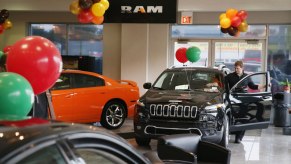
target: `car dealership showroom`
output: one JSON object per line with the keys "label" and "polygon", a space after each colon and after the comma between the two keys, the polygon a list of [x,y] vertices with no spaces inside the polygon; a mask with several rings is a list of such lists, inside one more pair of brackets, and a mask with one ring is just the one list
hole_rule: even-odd
{"label": "car dealership showroom", "polygon": [[178,163],[271,164],[275,163],[286,164],[291,163],[291,49],[291,0],[127,0],[0,0],[0,164],[25,163],[30,164],[45,163],[49,164],[122,163]]}

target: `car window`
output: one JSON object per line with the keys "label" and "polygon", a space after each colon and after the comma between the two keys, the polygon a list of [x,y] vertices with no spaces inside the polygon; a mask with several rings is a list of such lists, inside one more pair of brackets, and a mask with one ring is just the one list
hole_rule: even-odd
{"label": "car window", "polygon": [[39,150],[28,156],[22,160],[17,163],[21,164],[40,164],[38,163],[47,164],[66,164],[66,161],[59,150],[56,145],[53,145],[49,146]]}
{"label": "car window", "polygon": [[125,164],[127,163],[115,155],[107,152],[95,149],[76,149],[76,151],[82,160],[87,164],[93,164],[97,163],[104,164],[102,163],[111,164],[117,164],[115,163],[121,164]]}
{"label": "car window", "polygon": [[233,92],[250,93],[256,93],[266,91],[266,88],[261,90],[256,89],[252,88],[252,83],[256,85],[259,85],[266,86],[266,74],[255,74],[257,75],[253,75],[246,78],[242,81],[237,84],[232,90],[233,90]]}
{"label": "car window", "polygon": [[61,74],[60,76],[53,87],[52,86],[52,90],[58,90],[67,89],[71,88],[71,75],[69,74]]}
{"label": "car window", "polygon": [[211,87],[211,92],[215,90],[215,91],[219,91],[219,87],[220,89],[224,86],[221,84],[223,84],[222,79],[223,79],[222,74],[210,71],[202,71],[188,70],[186,71],[167,71],[162,74],[157,80],[154,84],[153,87],[154,89],[171,90],[185,90],[198,89],[202,89],[202,91],[210,91],[208,87]]}
{"label": "car window", "polygon": [[105,83],[103,79],[93,76],[81,74],[74,74],[74,88],[79,88],[92,87],[101,86],[105,86]]}

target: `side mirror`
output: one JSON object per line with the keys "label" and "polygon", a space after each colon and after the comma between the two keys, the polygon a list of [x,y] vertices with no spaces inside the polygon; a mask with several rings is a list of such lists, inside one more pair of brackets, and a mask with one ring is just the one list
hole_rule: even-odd
{"label": "side mirror", "polygon": [[150,89],[152,84],[149,82],[145,83],[143,85],[144,90],[145,89]]}

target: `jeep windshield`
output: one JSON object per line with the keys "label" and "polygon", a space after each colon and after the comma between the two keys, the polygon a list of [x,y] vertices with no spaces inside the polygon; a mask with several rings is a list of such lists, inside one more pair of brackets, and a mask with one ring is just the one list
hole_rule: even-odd
{"label": "jeep windshield", "polygon": [[153,89],[160,90],[170,90],[187,91],[191,91],[196,90],[194,91],[213,92],[219,92],[222,90],[223,84],[223,75],[217,71],[204,69],[206,70],[192,69],[194,70],[168,70],[162,73],[153,85]]}

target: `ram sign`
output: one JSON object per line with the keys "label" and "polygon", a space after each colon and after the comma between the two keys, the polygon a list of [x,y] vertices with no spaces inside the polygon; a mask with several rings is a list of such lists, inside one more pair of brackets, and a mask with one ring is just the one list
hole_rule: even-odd
{"label": "ram sign", "polygon": [[109,0],[110,5],[104,16],[104,23],[176,23],[177,1],[175,0]]}

